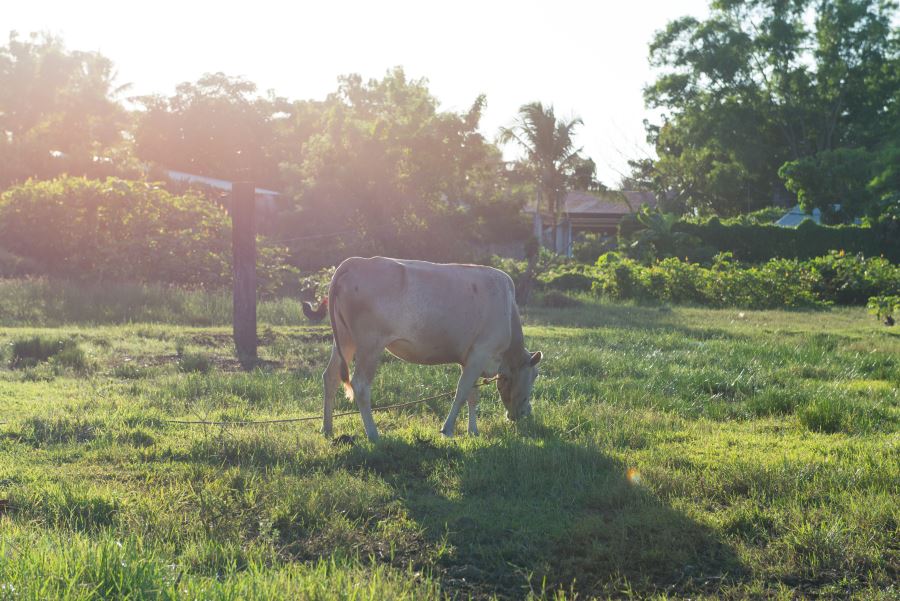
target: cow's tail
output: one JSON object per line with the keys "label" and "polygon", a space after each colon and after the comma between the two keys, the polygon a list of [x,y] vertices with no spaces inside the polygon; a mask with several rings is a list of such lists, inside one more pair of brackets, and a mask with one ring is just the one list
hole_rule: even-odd
{"label": "cow's tail", "polygon": [[328,310],[332,328],[334,343],[340,362],[340,378],[343,384],[347,397],[353,401],[354,395],[350,381],[349,368],[340,346],[340,337],[338,329],[338,319],[345,330],[349,330],[349,328],[341,315],[336,311],[337,301],[337,296],[339,289],[338,279],[340,274],[336,272],[332,280],[327,299]]}

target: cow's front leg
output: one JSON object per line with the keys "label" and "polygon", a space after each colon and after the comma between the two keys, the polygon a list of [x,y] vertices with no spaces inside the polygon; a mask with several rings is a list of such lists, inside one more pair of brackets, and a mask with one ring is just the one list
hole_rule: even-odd
{"label": "cow's front leg", "polygon": [[477,436],[478,432],[476,420],[477,414],[478,389],[473,386],[470,392],[467,400],[468,410],[468,434],[472,436]]}
{"label": "cow's front leg", "polygon": [[469,362],[463,369],[459,379],[453,404],[451,408],[448,416],[441,430],[442,434],[448,437],[452,437],[454,432],[456,420],[463,404],[466,400],[482,370],[482,365],[478,362]]}

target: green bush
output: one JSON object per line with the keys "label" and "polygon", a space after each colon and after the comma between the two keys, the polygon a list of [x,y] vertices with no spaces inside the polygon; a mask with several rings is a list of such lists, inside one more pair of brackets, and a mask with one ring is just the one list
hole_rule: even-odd
{"label": "green bush", "polygon": [[[176,196],[150,183],[109,178],[104,181],[81,178],[64,177],[51,181],[30,181],[7,190],[0,197],[0,239],[5,249],[36,267],[28,272],[83,280],[108,281],[158,282],[217,288],[231,281],[231,246],[229,217],[223,208],[195,194]],[[264,293],[293,273],[285,265],[287,250],[263,246],[259,251],[259,272]]]}
{"label": "green bush", "polygon": [[504,257],[495,255],[482,262],[487,265],[503,271],[509,275],[516,283],[519,279],[525,272],[528,264],[527,261]]}
{"label": "green bush", "polygon": [[884,321],[885,325],[893,325],[895,322],[894,314],[900,316],[900,296],[896,295],[879,295],[870,298],[867,303],[867,308],[869,313],[876,316],[880,320]]}
{"label": "green bush", "polygon": [[148,183],[127,181],[111,178],[104,181],[65,177],[51,181],[30,181],[7,191],[0,198],[0,237],[7,249],[40,265],[45,273],[81,279],[160,281],[187,284],[221,285],[228,280],[230,247],[228,218],[224,210],[195,195],[175,196]]}
{"label": "green bush", "polygon": [[591,233],[584,235],[582,239],[575,242],[573,246],[573,257],[579,262],[593,264],[601,255],[614,249],[616,245],[616,238],[602,234]]}
{"label": "green bush", "polygon": [[900,269],[885,259],[876,257],[867,259],[860,255],[848,255],[842,251],[829,253],[825,256],[812,259],[807,263],[820,275],[812,290],[816,295],[842,305],[856,305],[865,304],[870,297],[882,294],[900,294]]}
{"label": "green bush", "polygon": [[566,272],[554,272],[547,277],[543,282],[544,287],[549,290],[568,291],[587,291],[591,290],[593,279],[589,276],[582,273],[571,271]]}
{"label": "green bush", "polygon": [[[678,218],[675,214],[662,212],[658,209],[651,209],[645,205],[637,212],[626,217],[620,225],[619,247],[630,257],[648,262],[661,258],[691,256],[696,260],[702,249],[702,245],[699,239],[675,228],[678,223]],[[706,253],[709,258],[715,253],[711,251]]]}
{"label": "green bush", "polygon": [[860,256],[834,253],[808,261],[789,259],[773,259],[761,265],[751,266],[735,261],[730,253],[718,254],[710,267],[671,257],[648,266],[615,253],[608,253],[598,259],[596,266],[584,274],[593,280],[591,289],[595,294],[617,299],[695,304],[718,307],[735,306],[762,309],[789,307],[807,307],[828,304],[862,304],[873,294],[900,294],[900,268],[881,258],[866,259]]}

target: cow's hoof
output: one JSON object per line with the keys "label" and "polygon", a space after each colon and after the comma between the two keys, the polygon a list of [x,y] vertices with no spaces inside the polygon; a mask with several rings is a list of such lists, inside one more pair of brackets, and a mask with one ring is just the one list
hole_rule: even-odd
{"label": "cow's hoof", "polygon": [[444,439],[449,439],[453,438],[453,432],[448,432],[442,429],[441,428],[440,433]]}

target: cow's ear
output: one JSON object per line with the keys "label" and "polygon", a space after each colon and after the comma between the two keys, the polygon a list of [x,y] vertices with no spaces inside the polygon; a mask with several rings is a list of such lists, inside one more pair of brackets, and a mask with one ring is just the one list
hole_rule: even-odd
{"label": "cow's ear", "polygon": [[530,366],[534,366],[538,364],[542,359],[542,355],[543,356],[541,351],[534,352],[531,356],[529,363]]}

